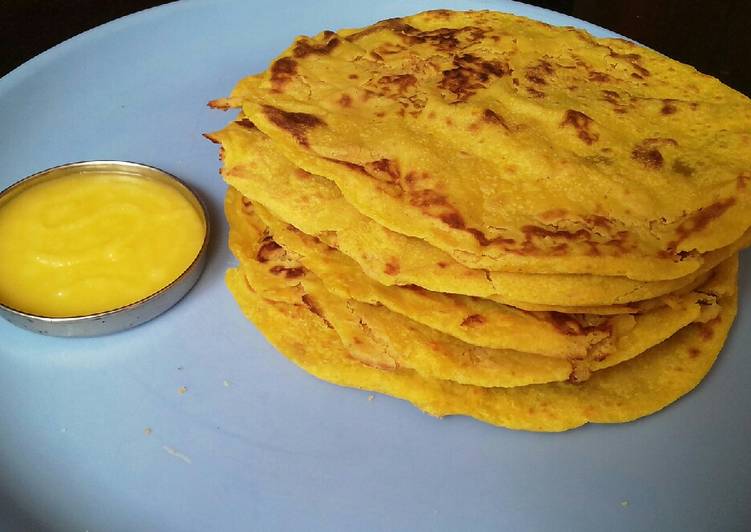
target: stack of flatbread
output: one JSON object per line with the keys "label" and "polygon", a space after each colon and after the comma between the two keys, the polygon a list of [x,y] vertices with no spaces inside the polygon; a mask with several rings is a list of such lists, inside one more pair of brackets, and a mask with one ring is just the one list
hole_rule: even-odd
{"label": "stack of flatbread", "polygon": [[690,67],[621,39],[596,39],[581,30],[557,27],[502,13],[439,10],[351,29],[299,38],[262,73],[242,79],[228,97],[210,102],[216,108],[241,110],[223,130],[206,136],[221,146],[230,246],[240,265],[227,273],[228,284],[243,311],[281,353],[323,380],[398,396],[434,415],[464,414],[508,428],[559,432],[590,422],[625,422],[655,412],[694,388],[716,360],[736,313],[737,252],[748,243],[751,210],[751,101]]}

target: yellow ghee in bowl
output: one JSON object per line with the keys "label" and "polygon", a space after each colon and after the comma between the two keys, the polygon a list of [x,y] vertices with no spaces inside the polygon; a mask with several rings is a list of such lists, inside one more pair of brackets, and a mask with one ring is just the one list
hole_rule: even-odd
{"label": "yellow ghee in bowl", "polygon": [[201,250],[206,234],[206,223],[199,208],[188,196],[189,192],[166,181],[125,173],[88,171],[56,177],[30,185],[0,204],[0,303],[15,310],[40,316],[53,317],[82,316],[116,309],[139,301],[169,285],[188,269]]}

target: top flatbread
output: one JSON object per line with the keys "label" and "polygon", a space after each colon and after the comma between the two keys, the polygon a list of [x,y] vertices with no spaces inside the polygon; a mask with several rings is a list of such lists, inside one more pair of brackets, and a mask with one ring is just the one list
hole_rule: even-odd
{"label": "top flatbread", "polygon": [[623,40],[595,39],[581,30],[555,27],[511,15],[483,11],[463,13],[442,10],[381,22],[361,30],[326,31],[313,38],[300,37],[259,77],[242,81],[231,98],[214,105],[240,105],[256,126],[272,138],[280,151],[297,166],[335,181],[348,202],[370,218],[396,232],[426,240],[467,266],[491,270],[539,273],[597,273],[650,281],[682,277],[701,267],[703,253],[732,243],[750,226],[749,185],[751,178],[751,104],[746,97],[685,65]]}

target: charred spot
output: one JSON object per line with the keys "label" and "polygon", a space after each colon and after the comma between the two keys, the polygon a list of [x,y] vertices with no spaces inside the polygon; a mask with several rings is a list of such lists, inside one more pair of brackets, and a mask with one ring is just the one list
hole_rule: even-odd
{"label": "charred spot", "polygon": [[384,273],[388,275],[393,276],[399,274],[400,270],[400,265],[399,260],[395,257],[391,257],[386,263],[384,267]]}
{"label": "charred spot", "polygon": [[383,87],[387,87],[395,89],[395,92],[402,95],[406,93],[417,84],[417,78],[411,74],[402,74],[398,75],[381,76],[377,83]]}
{"label": "charred spot", "polygon": [[353,73],[348,75],[348,78],[354,80],[359,79],[359,77],[358,75]]}
{"label": "charred spot", "polygon": [[588,75],[588,81],[593,82],[601,82],[603,83],[611,81],[611,77],[607,74],[597,71],[590,71]]}
{"label": "charred spot", "polygon": [[504,118],[495,112],[490,109],[485,109],[483,112],[483,120],[487,123],[493,124],[501,126],[508,131],[510,131],[510,129]]}
{"label": "charred spot", "polygon": [[342,94],[337,103],[343,108],[347,108],[351,107],[352,103],[352,98],[347,94]]}
{"label": "charred spot", "polygon": [[694,168],[689,165],[681,160],[676,158],[672,164],[672,170],[677,173],[686,177],[692,177],[695,171]]}
{"label": "charred spot", "polygon": [[486,87],[492,76],[499,78],[509,75],[512,71],[508,63],[503,63],[499,61],[487,61],[470,54],[463,54],[453,58],[454,68],[443,71],[441,81],[437,84],[441,88],[447,90],[455,95],[458,101],[465,101],[479,90]]}
{"label": "charred spot", "polygon": [[234,122],[237,124],[237,125],[247,129],[254,130],[258,129],[257,128],[253,122],[247,118],[243,118]]}
{"label": "charred spot", "polygon": [[286,84],[290,82],[297,73],[297,62],[288,57],[282,57],[274,62],[271,67],[271,83],[273,92],[282,92]]}
{"label": "charred spot", "polygon": [[543,98],[545,97],[545,93],[536,89],[532,87],[526,87],[526,90],[529,95],[536,98]]}
{"label": "charred spot", "polygon": [[614,104],[620,104],[620,95],[618,92],[610,90],[602,90],[603,99],[609,103]]}
{"label": "charred spot", "polygon": [[466,327],[472,327],[481,325],[485,323],[486,319],[482,315],[478,314],[473,314],[468,316],[462,321],[461,326]]}
{"label": "charred spot", "polygon": [[481,246],[486,247],[492,244],[502,244],[509,245],[515,242],[513,239],[501,237],[488,238],[483,232],[475,228],[466,228],[465,230],[474,237]]}
{"label": "charred spot", "polygon": [[448,265],[446,262],[440,261],[436,263],[436,264],[439,268],[444,269],[449,266]]}
{"label": "charred spot", "polygon": [[699,349],[692,347],[693,348],[689,348],[688,353],[689,351],[689,357],[693,359],[697,358],[701,353]]}
{"label": "charred spot", "polygon": [[256,254],[256,260],[260,263],[265,263],[279,255],[278,251],[282,249],[280,245],[276,242],[269,236],[267,236],[259,248]]}
{"label": "charred spot", "polygon": [[714,318],[701,325],[699,331],[700,336],[703,341],[707,341],[711,340],[714,336],[714,325],[720,322],[720,317],[718,316]]}
{"label": "charred spot", "polygon": [[527,80],[533,83],[541,85],[546,85],[547,83],[546,77],[553,75],[555,71],[552,65],[546,61],[542,60],[535,65],[531,66],[526,69],[525,76]]}
{"label": "charred spot", "polygon": [[449,226],[456,229],[461,229],[465,227],[465,223],[463,217],[457,212],[451,212],[440,215],[439,219]]}
{"label": "charred spot", "polygon": [[749,180],[751,180],[751,173],[747,172],[743,172],[737,176],[736,185],[737,190],[741,191],[746,189],[748,185]]}
{"label": "charred spot", "polygon": [[295,112],[288,112],[278,108],[268,105],[263,105],[263,111],[266,116],[274,125],[286,131],[295,138],[298,143],[303,146],[308,147],[309,145],[307,138],[308,131],[318,126],[325,125],[325,122],[320,118],[312,114]]}
{"label": "charred spot", "polygon": [[561,123],[561,127],[569,126],[574,128],[577,132],[578,138],[587,144],[590,145],[599,139],[599,135],[591,130],[594,122],[592,118],[579,111],[569,109],[567,110]]}
{"label": "charred spot", "polygon": [[313,297],[308,294],[304,294],[301,299],[310,312],[320,317],[329,328],[334,329],[330,322],[326,319],[324,314],[318,306],[316,302]]}
{"label": "charred spot", "polygon": [[632,159],[636,160],[646,167],[652,169],[659,169],[663,166],[664,158],[658,148],[660,146],[677,146],[678,142],[671,138],[648,138],[643,141],[634,147],[631,153]]}
{"label": "charred spot", "polygon": [[293,54],[295,58],[304,58],[311,55],[329,55],[340,43],[339,39],[335,37],[333,38],[334,33],[330,32],[329,36],[324,33],[324,37],[330,40],[323,44],[314,44],[311,40],[305,39],[299,39],[293,49]]}
{"label": "charred spot", "polygon": [[542,227],[530,225],[522,226],[522,232],[524,233],[527,240],[531,240],[535,238],[550,238],[570,240],[589,240],[591,237],[591,233],[585,229],[580,229],[576,231],[572,231],[553,229],[547,229]]}
{"label": "charred spot", "polygon": [[277,275],[283,275],[287,279],[294,279],[303,276],[305,272],[304,268],[300,267],[288,268],[280,265],[276,265],[269,270],[272,274]]}
{"label": "charred spot", "polygon": [[636,77],[639,79],[650,76],[650,72],[640,64],[641,56],[635,53],[621,54],[611,50],[609,55],[613,58],[623,60],[629,63],[635,71],[632,73],[632,77]]}
{"label": "charred spot", "polygon": [[675,250],[678,245],[692,234],[703,230],[715,219],[719,217],[728,209],[736,203],[735,198],[731,197],[724,200],[717,201],[704,208],[700,209],[683,220],[676,228],[677,240],[669,243],[667,249],[671,252]]}
{"label": "charred spot", "polygon": [[675,113],[679,110],[674,103],[677,100],[667,99],[663,99],[663,105],[660,112],[664,115],[670,115]]}
{"label": "charred spot", "polygon": [[397,161],[384,158],[379,160],[367,163],[366,163],[365,168],[368,174],[380,180],[395,183],[399,181],[400,175],[399,166]]}

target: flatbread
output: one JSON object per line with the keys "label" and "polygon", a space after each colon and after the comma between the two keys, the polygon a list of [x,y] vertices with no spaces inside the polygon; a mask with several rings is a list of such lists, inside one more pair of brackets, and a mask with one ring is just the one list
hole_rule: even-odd
{"label": "flatbread", "polygon": [[306,371],[330,383],[380,392],[407,400],[433,416],[467,415],[492,424],[509,428],[536,431],[563,431],[588,423],[617,423],[630,421],[657,412],[694,388],[711,368],[724,342],[736,312],[736,296],[723,297],[721,313],[708,323],[691,325],[661,344],[632,360],[595,374],[583,384],[557,383],[507,388],[483,388],[425,377],[414,371],[401,368],[387,372],[362,364],[345,349],[336,332],[320,311],[301,302],[296,304],[274,301],[260,297],[251,287],[238,269],[230,269],[227,274],[227,282],[241,309],[278,350]]}
{"label": "flatbread", "polygon": [[627,41],[594,38],[582,30],[555,27],[511,15],[483,11],[462,13],[440,10],[378,23],[358,31],[324,32],[312,38],[300,37],[260,76],[244,83],[242,97],[214,105],[242,105],[245,114],[295,166],[334,181],[349,204],[391,231],[426,240],[469,268],[530,273],[576,273],[621,276],[647,281],[682,278],[701,267],[704,253],[737,241],[751,224],[748,183],[751,178],[751,107],[748,98],[685,65]]}

